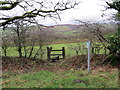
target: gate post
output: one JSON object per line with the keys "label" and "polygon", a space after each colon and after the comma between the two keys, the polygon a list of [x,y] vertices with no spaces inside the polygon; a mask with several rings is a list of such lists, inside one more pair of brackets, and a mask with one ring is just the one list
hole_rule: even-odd
{"label": "gate post", "polygon": [[92,51],[90,52],[94,53],[94,47],[92,47]]}
{"label": "gate post", "polygon": [[50,60],[50,49],[51,48],[47,47],[47,59]]}
{"label": "gate post", "polygon": [[65,47],[62,47],[62,49],[63,59],[65,59]]}

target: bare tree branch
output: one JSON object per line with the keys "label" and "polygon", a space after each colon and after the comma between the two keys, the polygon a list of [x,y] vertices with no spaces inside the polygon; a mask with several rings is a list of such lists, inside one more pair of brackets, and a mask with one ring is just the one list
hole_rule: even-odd
{"label": "bare tree branch", "polygon": [[[3,27],[9,24],[12,24],[12,22],[19,19],[31,18],[38,17],[36,16],[44,17],[44,18],[48,16],[49,17],[53,17],[53,15],[57,15],[60,20],[61,20],[59,15],[58,11],[62,11],[73,8],[77,5],[80,4],[75,1],[74,3],[69,1],[65,3],[64,2],[60,3],[61,2],[56,3],[54,6],[50,6],[54,8],[52,8],[48,9],[50,8],[45,9],[45,7],[43,3],[44,2],[38,2],[34,1],[38,4],[40,4],[40,8],[33,8],[33,10],[28,10],[28,12],[25,8],[27,7],[20,5],[19,6],[24,9],[25,13],[23,13],[23,14],[19,16],[18,14],[18,16],[8,17],[4,17],[0,18],[0,20],[2,20],[2,22],[0,24],[0,26],[4,26]],[[16,7],[20,2],[10,2],[6,3],[8,2],[4,3],[6,2],[1,2],[1,5],[2,5],[5,4],[3,5],[9,4],[11,5],[9,8],[9,9],[2,8],[5,7],[3,6],[0,7],[0,10],[10,10]],[[32,8],[33,5],[31,5],[27,2],[25,2],[28,6]],[[7,7],[5,6],[7,8],[9,7]]]}
{"label": "bare tree branch", "polygon": [[[16,7],[20,2],[14,2],[4,1],[0,1],[0,5],[1,5],[3,6],[1,6],[0,7],[0,10],[10,10]],[[11,5],[9,6],[7,6],[7,5]],[[6,5],[5,7],[4,5]]]}
{"label": "bare tree branch", "polygon": [[109,7],[108,8],[114,9],[120,12],[120,1],[115,2],[111,3],[106,2]]}

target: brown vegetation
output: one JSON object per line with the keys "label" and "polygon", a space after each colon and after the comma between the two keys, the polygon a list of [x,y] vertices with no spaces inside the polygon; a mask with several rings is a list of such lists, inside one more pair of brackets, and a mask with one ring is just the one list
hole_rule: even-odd
{"label": "brown vegetation", "polygon": [[[87,70],[87,56],[85,55],[82,55],[78,56],[74,56],[70,58],[61,60],[54,62],[54,63],[49,61],[45,61],[38,59],[30,58],[32,59],[28,58],[30,59],[26,58],[20,58],[16,57],[16,58],[7,57],[3,57],[2,68],[3,72],[5,72],[9,70],[11,70],[18,73],[22,73],[30,71],[34,69],[34,71],[41,70],[57,71],[73,69],[83,70]],[[91,58],[91,69],[93,70],[97,70],[95,69],[102,70],[99,68],[104,68],[104,70],[116,69],[114,68],[116,67],[112,67],[109,63],[110,62],[106,62],[106,57],[108,56],[104,55],[92,55]]]}

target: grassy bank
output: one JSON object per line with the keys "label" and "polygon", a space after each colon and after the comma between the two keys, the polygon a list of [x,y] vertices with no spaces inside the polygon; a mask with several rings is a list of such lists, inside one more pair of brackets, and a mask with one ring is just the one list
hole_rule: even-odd
{"label": "grassy bank", "polygon": [[2,84],[3,88],[117,88],[118,74],[119,73],[115,70],[111,71],[112,72],[104,71],[99,71],[93,70],[91,74],[87,73],[87,71],[83,71],[71,69],[72,70],[66,71],[59,71],[55,72],[45,71],[32,72],[35,70],[31,70],[31,73],[17,74],[11,71],[7,72],[3,74],[3,80]]}

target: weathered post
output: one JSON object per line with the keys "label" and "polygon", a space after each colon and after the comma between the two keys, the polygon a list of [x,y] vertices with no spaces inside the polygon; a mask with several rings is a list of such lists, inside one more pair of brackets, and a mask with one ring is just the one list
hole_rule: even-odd
{"label": "weathered post", "polygon": [[62,49],[63,59],[65,59],[65,47],[62,47]]}
{"label": "weathered post", "polygon": [[94,53],[94,47],[92,47],[92,51],[90,52]]}
{"label": "weathered post", "polygon": [[50,49],[51,48],[47,47],[47,59],[50,60]]}

